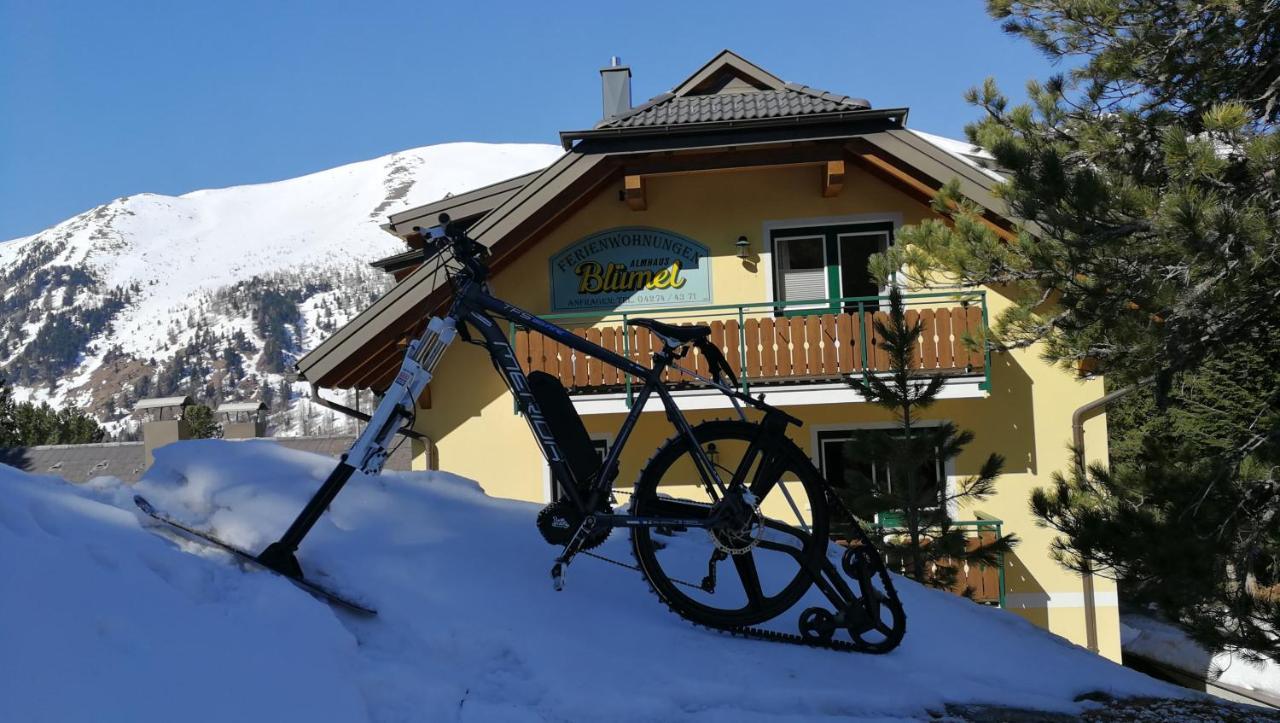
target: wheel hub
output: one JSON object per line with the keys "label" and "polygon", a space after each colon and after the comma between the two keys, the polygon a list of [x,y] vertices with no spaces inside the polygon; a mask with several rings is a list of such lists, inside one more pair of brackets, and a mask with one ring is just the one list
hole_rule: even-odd
{"label": "wheel hub", "polygon": [[[732,555],[739,555],[749,551],[757,545],[764,531],[763,518],[757,505],[746,506],[746,513],[728,513],[726,523],[707,529],[716,548],[725,553]],[[712,515],[725,504],[727,500],[722,500],[713,508]]]}

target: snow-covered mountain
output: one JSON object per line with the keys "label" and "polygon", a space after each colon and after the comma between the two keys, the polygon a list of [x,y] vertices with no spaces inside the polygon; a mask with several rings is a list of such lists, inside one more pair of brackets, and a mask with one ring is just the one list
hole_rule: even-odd
{"label": "snow-covered mountain", "polygon": [[189,393],[210,404],[226,398],[265,398],[277,413],[273,418],[280,433],[322,431],[333,419],[302,401],[284,374],[294,360],[367,305],[386,288],[389,280],[367,262],[403,250],[402,244],[379,228],[388,214],[545,166],[561,152],[551,145],[454,143],[417,148],[284,181],[193,192],[178,197],[150,194],[127,196],[97,207],[32,236],[0,243],[0,371],[15,387],[19,398],[78,405],[117,431],[127,430],[127,413],[139,398]]}

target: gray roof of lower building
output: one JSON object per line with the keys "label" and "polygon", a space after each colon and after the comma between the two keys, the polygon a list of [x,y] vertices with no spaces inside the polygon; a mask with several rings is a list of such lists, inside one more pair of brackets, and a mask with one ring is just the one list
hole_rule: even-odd
{"label": "gray roof of lower building", "polygon": [[115,476],[126,482],[136,482],[144,471],[144,448],[142,442],[123,442],[76,445],[55,445],[9,448],[0,448],[0,464],[5,464],[32,474],[57,476],[72,482],[82,483],[99,476]]}
{"label": "gray roof of lower building", "polygon": [[[83,483],[96,477],[113,476],[130,483],[138,481],[145,471],[145,455],[143,442],[120,442],[76,445],[50,445],[10,448],[0,448],[0,463],[11,466],[31,474],[56,476],[75,483]],[[324,437],[276,437],[259,439],[274,442],[288,448],[336,458],[347,450],[354,441],[354,436],[328,436]],[[388,459],[384,468],[397,471],[407,471],[411,468],[412,453],[409,444],[400,444]]]}

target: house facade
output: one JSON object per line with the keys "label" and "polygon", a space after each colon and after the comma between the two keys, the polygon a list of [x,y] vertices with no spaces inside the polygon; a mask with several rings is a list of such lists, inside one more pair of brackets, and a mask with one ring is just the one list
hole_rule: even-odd
{"label": "house facade", "polygon": [[[747,389],[805,422],[790,433],[829,478],[839,480],[856,460],[845,459],[842,443],[853,429],[890,429],[892,416],[862,399],[843,380],[887,369],[873,325],[889,291],[868,280],[867,258],[893,243],[900,228],[935,216],[929,204],[940,185],[957,178],[965,194],[984,207],[990,228],[1012,241],[1012,226],[992,189],[999,179],[977,148],[906,129],[907,108],[873,108],[867,101],[789,83],[725,50],[666,94],[632,107],[627,67],[603,69],[604,119],[589,129],[561,133],[565,154],[548,168],[391,216],[384,228],[405,240],[407,252],[377,262],[398,280],[393,289],[299,362],[298,371],[318,389],[386,388],[398,368],[402,344],[447,303],[447,290],[419,263],[421,239],[414,231],[446,212],[492,252],[493,294],[645,364],[654,339],[626,321],[644,316],[674,323],[704,323]],[[1001,289],[905,289],[910,316],[925,324],[916,366],[948,377],[941,397],[928,416],[973,431],[977,438],[957,459],[931,467],[938,489],[970,475],[994,451],[1007,462],[994,497],[948,513],[974,536],[1015,532],[1023,541],[998,570],[968,570],[966,580],[983,601],[1002,605],[1053,632],[1118,661],[1120,652],[1115,584],[1066,572],[1048,555],[1053,533],[1036,525],[1029,510],[1029,493],[1068,466],[1074,411],[1104,396],[1101,379],[1084,379],[1041,361],[1035,348],[990,355],[965,342],[1010,303]],[[482,348],[455,343],[437,369],[416,417],[415,467],[444,469],[476,480],[492,495],[546,503],[558,494],[534,440]],[[631,379],[538,335],[513,326],[509,330],[526,371],[545,370],[564,384],[599,450],[608,448],[634,396]],[[625,451],[618,486],[623,490],[672,429],[656,404],[643,416]],[[726,417],[734,412],[715,391],[672,376],[674,394],[692,422]],[[1082,424],[1089,459],[1106,461],[1106,420],[1097,413]]]}

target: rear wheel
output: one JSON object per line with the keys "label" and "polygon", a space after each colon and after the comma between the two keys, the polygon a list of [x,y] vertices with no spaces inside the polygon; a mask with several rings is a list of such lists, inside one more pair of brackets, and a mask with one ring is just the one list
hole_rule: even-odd
{"label": "rear wheel", "polygon": [[[737,529],[711,530],[691,527],[635,527],[632,532],[633,547],[639,565],[655,591],[676,613],[695,623],[718,628],[733,628],[760,624],[790,609],[812,585],[811,572],[823,563],[828,541],[829,516],[823,481],[806,456],[787,438],[773,438],[754,452],[751,443],[761,435],[760,425],[739,421],[713,421],[694,426],[693,434],[727,486],[739,471],[756,499],[757,511]],[[721,496],[721,490],[708,490],[694,463],[689,440],[679,434],[666,442],[643,469],[632,496],[632,516],[706,519]]]}

